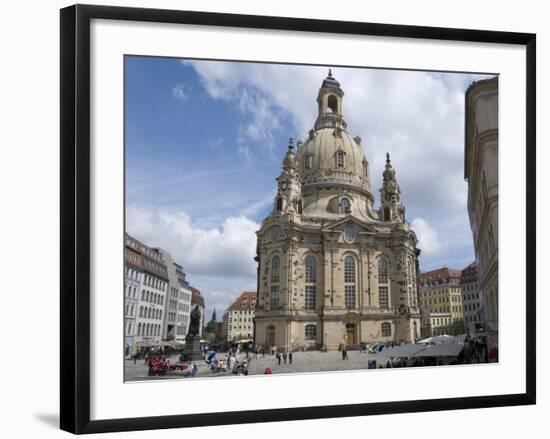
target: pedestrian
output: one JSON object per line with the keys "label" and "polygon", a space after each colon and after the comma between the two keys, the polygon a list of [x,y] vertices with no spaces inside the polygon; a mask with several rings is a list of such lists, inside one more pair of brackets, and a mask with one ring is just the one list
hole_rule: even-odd
{"label": "pedestrian", "polygon": [[289,362],[289,364],[292,364],[293,359],[293,355],[292,352],[293,351],[289,352],[288,356]]}
{"label": "pedestrian", "polygon": [[346,360],[348,359],[347,350],[346,346],[344,345],[343,344],[342,351],[342,360]]}
{"label": "pedestrian", "polygon": [[285,364],[287,364],[287,354],[286,350],[283,354],[284,365]]}
{"label": "pedestrian", "polygon": [[278,351],[276,354],[277,355],[275,355],[278,362],[278,365],[281,365],[281,355]]}
{"label": "pedestrian", "polygon": [[235,368],[236,364],[236,358],[234,354],[232,354],[229,359],[229,369],[230,369],[232,373]]}
{"label": "pedestrian", "polygon": [[271,374],[273,373],[271,368],[267,368],[264,370],[264,374]]}

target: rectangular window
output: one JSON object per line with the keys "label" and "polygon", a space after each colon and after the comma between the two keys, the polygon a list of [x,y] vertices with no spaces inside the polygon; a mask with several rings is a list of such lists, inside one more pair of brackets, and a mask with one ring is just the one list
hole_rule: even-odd
{"label": "rectangular window", "polygon": [[308,310],[314,310],[316,305],[316,290],[315,286],[305,286],[305,309]]}
{"label": "rectangular window", "polygon": [[308,340],[315,340],[316,338],[316,326],[312,324],[308,324],[310,325],[306,325],[305,330],[305,339]]}
{"label": "rectangular window", "polygon": [[381,287],[383,286],[379,287],[379,304],[380,308],[388,308],[389,306],[388,291],[388,287]]}
{"label": "rectangular window", "polygon": [[312,167],[312,155],[307,155],[305,161],[305,168],[307,169],[311,169]]}
{"label": "rectangular window", "polygon": [[345,305],[347,309],[354,309],[355,307],[355,286],[353,285],[346,285],[345,288]]}

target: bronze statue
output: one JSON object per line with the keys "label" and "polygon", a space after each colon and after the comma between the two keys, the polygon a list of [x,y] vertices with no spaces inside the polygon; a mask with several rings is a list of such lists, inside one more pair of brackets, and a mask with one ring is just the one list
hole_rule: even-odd
{"label": "bronze statue", "polygon": [[193,336],[198,336],[200,331],[200,325],[201,313],[199,308],[197,304],[190,315],[190,323],[188,333],[188,335]]}

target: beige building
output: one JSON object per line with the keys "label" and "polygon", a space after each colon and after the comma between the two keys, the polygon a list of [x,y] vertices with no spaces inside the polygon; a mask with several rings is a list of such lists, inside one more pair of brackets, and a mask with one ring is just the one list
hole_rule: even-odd
{"label": "beige building", "polygon": [[482,296],[478,280],[477,265],[476,260],[462,270],[461,285],[463,297],[464,311],[464,320],[471,335],[483,328],[484,328],[484,324],[482,308]]}
{"label": "beige building", "polygon": [[420,313],[418,308],[416,275],[417,239],[405,217],[405,210],[400,200],[401,192],[388,154],[380,192],[380,207],[376,208],[369,167],[360,138],[349,135],[343,115],[343,90],[330,73],[323,82],[317,97],[318,115],[313,128],[304,141],[298,141],[296,151],[291,138],[281,174],[277,179],[277,192],[272,211],[263,222],[257,233],[258,290],[255,339],[256,344],[274,346],[287,350],[323,348],[333,350],[343,345],[355,347],[362,343],[412,341],[420,336]]}
{"label": "beige building", "polygon": [[161,344],[166,301],[168,290],[168,275],[166,266],[158,249],[151,248],[139,242],[139,245],[143,267],[143,272],[141,278],[141,286],[139,295],[138,310],[136,318],[135,345],[137,349],[155,347]]}
{"label": "beige building", "polygon": [[468,208],[475,249],[479,282],[483,297],[483,308],[487,332],[490,361],[498,361],[498,77],[472,83],[466,92],[465,127],[465,157],[464,176],[468,183]]}
{"label": "beige building", "polygon": [[135,354],[136,350],[134,343],[136,328],[136,318],[138,310],[138,305],[143,275],[143,259],[141,253],[141,244],[129,235],[125,233],[124,264],[124,288],[125,292],[124,297],[125,319],[124,329],[125,335],[125,355],[128,356]]}
{"label": "beige building", "polygon": [[451,313],[430,312],[422,315],[422,323],[421,332],[423,337],[429,337],[441,335],[449,335],[449,330],[451,326],[452,318]]}
{"label": "beige building", "polygon": [[254,325],[256,302],[257,299],[255,291],[244,292],[233,302],[224,315],[223,323],[226,327],[222,329],[222,333],[228,341],[252,340],[254,335]]}
{"label": "beige building", "polygon": [[420,277],[420,303],[423,311],[422,328],[422,336],[427,337],[444,334],[451,335],[465,334],[466,330],[464,323],[463,302],[461,283],[462,271],[445,267],[422,273]]}

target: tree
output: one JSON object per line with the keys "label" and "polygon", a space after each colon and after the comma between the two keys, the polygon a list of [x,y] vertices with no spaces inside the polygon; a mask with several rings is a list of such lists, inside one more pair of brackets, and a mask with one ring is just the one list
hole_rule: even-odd
{"label": "tree", "polygon": [[211,334],[215,337],[214,341],[218,341],[221,337],[221,322],[217,322],[216,317],[216,311],[214,307],[211,320],[207,323],[206,328],[206,333]]}

